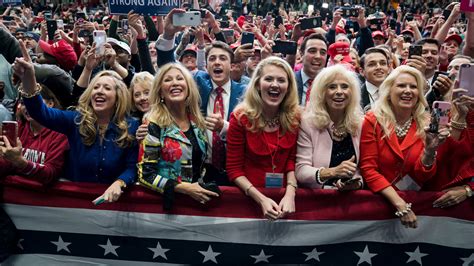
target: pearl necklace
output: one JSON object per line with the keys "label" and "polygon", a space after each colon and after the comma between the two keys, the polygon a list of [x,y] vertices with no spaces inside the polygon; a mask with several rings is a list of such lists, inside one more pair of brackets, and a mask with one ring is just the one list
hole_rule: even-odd
{"label": "pearl necklace", "polygon": [[400,138],[406,136],[411,126],[413,120],[411,116],[410,119],[406,121],[403,125],[399,126],[398,123],[395,127],[395,132],[397,136],[398,137]]}

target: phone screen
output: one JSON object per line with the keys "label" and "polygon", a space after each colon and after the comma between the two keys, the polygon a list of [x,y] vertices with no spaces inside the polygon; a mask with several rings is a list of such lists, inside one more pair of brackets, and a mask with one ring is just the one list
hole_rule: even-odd
{"label": "phone screen", "polygon": [[249,43],[253,45],[255,39],[255,35],[253,33],[249,32],[243,32],[242,35],[241,41],[241,45],[249,44]]}
{"label": "phone screen", "polygon": [[57,22],[56,20],[48,20],[47,23],[47,28],[48,38],[50,41],[54,40],[54,36],[56,31],[57,31],[58,27]]}
{"label": "phone screen", "polygon": [[93,32],[93,38],[96,45],[96,54],[100,55],[104,54],[105,50],[105,48],[104,46],[106,42],[106,32],[102,30],[97,30]]}
{"label": "phone screen", "polygon": [[463,89],[467,90],[467,92],[456,95],[456,97],[458,97],[465,94],[471,97],[474,97],[474,64],[462,64],[459,73],[459,87]]}
{"label": "phone screen", "polygon": [[12,147],[16,147],[18,134],[18,123],[15,121],[6,121],[2,122],[2,135],[5,136],[6,136]]}

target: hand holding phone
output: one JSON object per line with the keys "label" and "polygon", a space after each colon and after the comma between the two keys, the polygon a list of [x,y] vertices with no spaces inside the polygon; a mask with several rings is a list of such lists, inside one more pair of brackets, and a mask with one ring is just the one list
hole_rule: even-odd
{"label": "hand holding phone", "polygon": [[191,12],[179,13],[174,13],[173,16],[173,25],[176,26],[193,26],[198,27],[201,23],[201,12],[197,11],[189,11]]}
{"label": "hand holding phone", "polygon": [[105,202],[104,197],[103,199],[103,195],[100,196],[91,202],[93,203],[93,204],[97,206]]}
{"label": "hand holding phone", "polygon": [[275,45],[272,48],[272,52],[275,53],[279,53],[287,55],[295,55],[297,51],[297,43],[293,41],[288,41],[276,40],[274,41]]}
{"label": "hand holding phone", "polygon": [[2,124],[2,136],[5,136],[8,140],[10,144],[12,147],[16,147],[17,146],[18,130],[18,123],[15,121],[3,121]]}
{"label": "hand holding phone", "polygon": [[105,52],[105,48],[104,46],[106,42],[106,32],[102,30],[95,30],[93,33],[93,39],[96,45],[95,53],[98,55],[103,55]]}
{"label": "hand holding phone", "polygon": [[301,24],[301,30],[311,29],[313,28],[322,27],[322,22],[321,17],[310,17],[312,18],[308,18],[300,19],[299,21]]}
{"label": "hand holding phone", "polygon": [[253,46],[255,38],[255,37],[254,33],[248,32],[243,32],[241,38],[241,45],[250,44]]}
{"label": "hand holding phone", "polygon": [[429,132],[434,133],[438,133],[439,128],[442,127],[446,127],[449,122],[449,116],[451,108],[451,103],[443,101],[435,101],[434,103],[433,101],[431,116],[431,121],[429,127]]}
{"label": "hand holding phone", "polygon": [[49,41],[53,41],[54,40],[55,32],[56,32],[58,28],[57,21],[55,20],[47,20],[47,29],[48,39]]}
{"label": "hand holding phone", "polygon": [[422,54],[422,46],[420,45],[410,45],[409,49],[409,53],[408,58],[410,58],[414,55],[421,56]]}

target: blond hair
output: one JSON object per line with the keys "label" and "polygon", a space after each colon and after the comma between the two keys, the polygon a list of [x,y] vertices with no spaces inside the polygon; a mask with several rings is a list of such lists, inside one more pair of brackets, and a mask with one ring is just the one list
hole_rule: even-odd
{"label": "blond hair", "polygon": [[131,107],[132,111],[137,111],[136,107],[134,103],[134,94],[135,86],[140,86],[145,89],[149,88],[151,92],[151,90],[154,77],[153,75],[146,71],[141,71],[143,72],[136,73],[133,78],[130,85],[130,93],[132,105]]}
{"label": "blond hair", "polygon": [[200,104],[201,100],[197,86],[189,70],[180,64],[174,63],[170,63],[160,67],[159,73],[154,79],[150,96],[150,100],[151,108],[149,112],[146,116],[146,119],[156,124],[160,127],[164,128],[174,123],[174,120],[166,104],[161,102],[161,91],[162,83],[166,75],[170,70],[175,69],[179,70],[182,74],[188,86],[188,95],[185,101],[187,112],[199,128],[205,129],[205,122],[200,110]]}
{"label": "blond hair", "polygon": [[379,89],[380,97],[376,103],[373,110],[374,114],[384,133],[384,137],[388,137],[394,130],[396,123],[395,115],[392,108],[392,104],[390,98],[390,92],[393,88],[398,76],[402,74],[408,74],[412,76],[416,79],[418,94],[418,100],[414,109],[412,115],[417,127],[416,135],[424,139],[425,134],[424,129],[426,125],[427,127],[429,114],[425,110],[428,104],[424,96],[424,87],[427,85],[423,75],[419,70],[409,66],[404,65],[394,69],[381,85]]}
{"label": "blond hair", "polygon": [[264,119],[262,115],[263,109],[263,102],[260,90],[260,80],[263,75],[264,66],[271,65],[279,67],[285,71],[288,77],[288,90],[283,100],[280,104],[279,120],[282,128],[282,132],[284,133],[288,131],[294,132],[298,127],[300,118],[300,109],[298,103],[297,86],[295,77],[293,71],[288,63],[282,59],[274,56],[271,56],[261,61],[257,66],[253,74],[244,96],[243,100],[236,108],[235,112],[239,121],[242,115],[246,115],[250,123],[248,129],[253,132],[262,131],[265,127]]}
{"label": "blond hair", "polygon": [[110,77],[114,82],[114,88],[116,92],[116,100],[114,109],[114,113],[111,120],[118,128],[118,137],[114,140],[120,148],[124,148],[130,146],[134,139],[133,135],[129,134],[128,127],[127,117],[130,111],[131,105],[129,92],[121,77],[115,71],[101,71],[92,79],[89,85],[79,99],[76,109],[80,115],[76,120],[82,140],[85,145],[90,146],[96,141],[96,137],[98,132],[97,127],[97,115],[93,109],[91,101],[93,89],[101,77]]}
{"label": "blond hair", "polygon": [[362,110],[360,106],[360,83],[355,73],[351,71],[347,68],[340,64],[338,64],[322,70],[313,81],[312,86],[309,103],[305,111],[305,119],[310,119],[315,127],[321,130],[329,127],[331,120],[327,107],[326,98],[328,87],[338,76],[342,77],[347,81],[352,92],[349,100],[349,104],[344,111],[344,119],[343,121],[344,129],[352,135],[355,136],[359,130],[363,116]]}

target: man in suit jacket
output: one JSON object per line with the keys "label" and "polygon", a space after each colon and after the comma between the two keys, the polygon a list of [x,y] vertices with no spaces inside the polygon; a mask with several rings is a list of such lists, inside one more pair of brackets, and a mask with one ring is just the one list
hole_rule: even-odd
{"label": "man in suit jacket", "polygon": [[300,50],[303,65],[302,69],[295,73],[296,77],[300,105],[305,106],[309,97],[310,93],[312,82],[318,73],[326,66],[327,58],[327,53],[328,49],[327,42],[324,36],[318,33],[314,33],[306,37],[305,37],[301,45]]}
{"label": "man in suit jacket", "polygon": [[386,52],[380,48],[374,47],[366,50],[365,54],[360,58],[361,74],[365,77],[365,82],[361,88],[361,107],[365,110],[363,111],[368,111],[374,104],[379,97],[379,88],[390,72],[390,68],[388,62],[388,56]]}
{"label": "man in suit jacket", "polygon": [[[221,141],[225,142],[228,127],[230,114],[238,103],[245,90],[245,86],[230,79],[230,74],[231,64],[234,55],[232,49],[224,42],[216,41],[206,49],[206,53],[207,71],[196,71],[194,78],[198,86],[202,101],[201,106],[201,110],[205,117],[210,148],[208,150],[208,155],[206,167],[206,176],[217,181],[219,185],[229,185],[225,171],[225,154],[225,150],[216,156],[214,146],[216,137],[219,137]],[[161,66],[167,63],[175,62],[174,53],[174,38],[176,33],[185,29],[180,26],[174,26],[172,20],[173,14],[183,12],[182,10],[174,9],[168,15],[164,22],[164,34],[158,38],[156,45],[158,58],[157,65]],[[207,12],[206,16],[209,20],[214,32],[220,31],[219,27],[211,13]],[[223,111],[219,106],[216,110],[216,99],[222,99],[221,104]]]}

